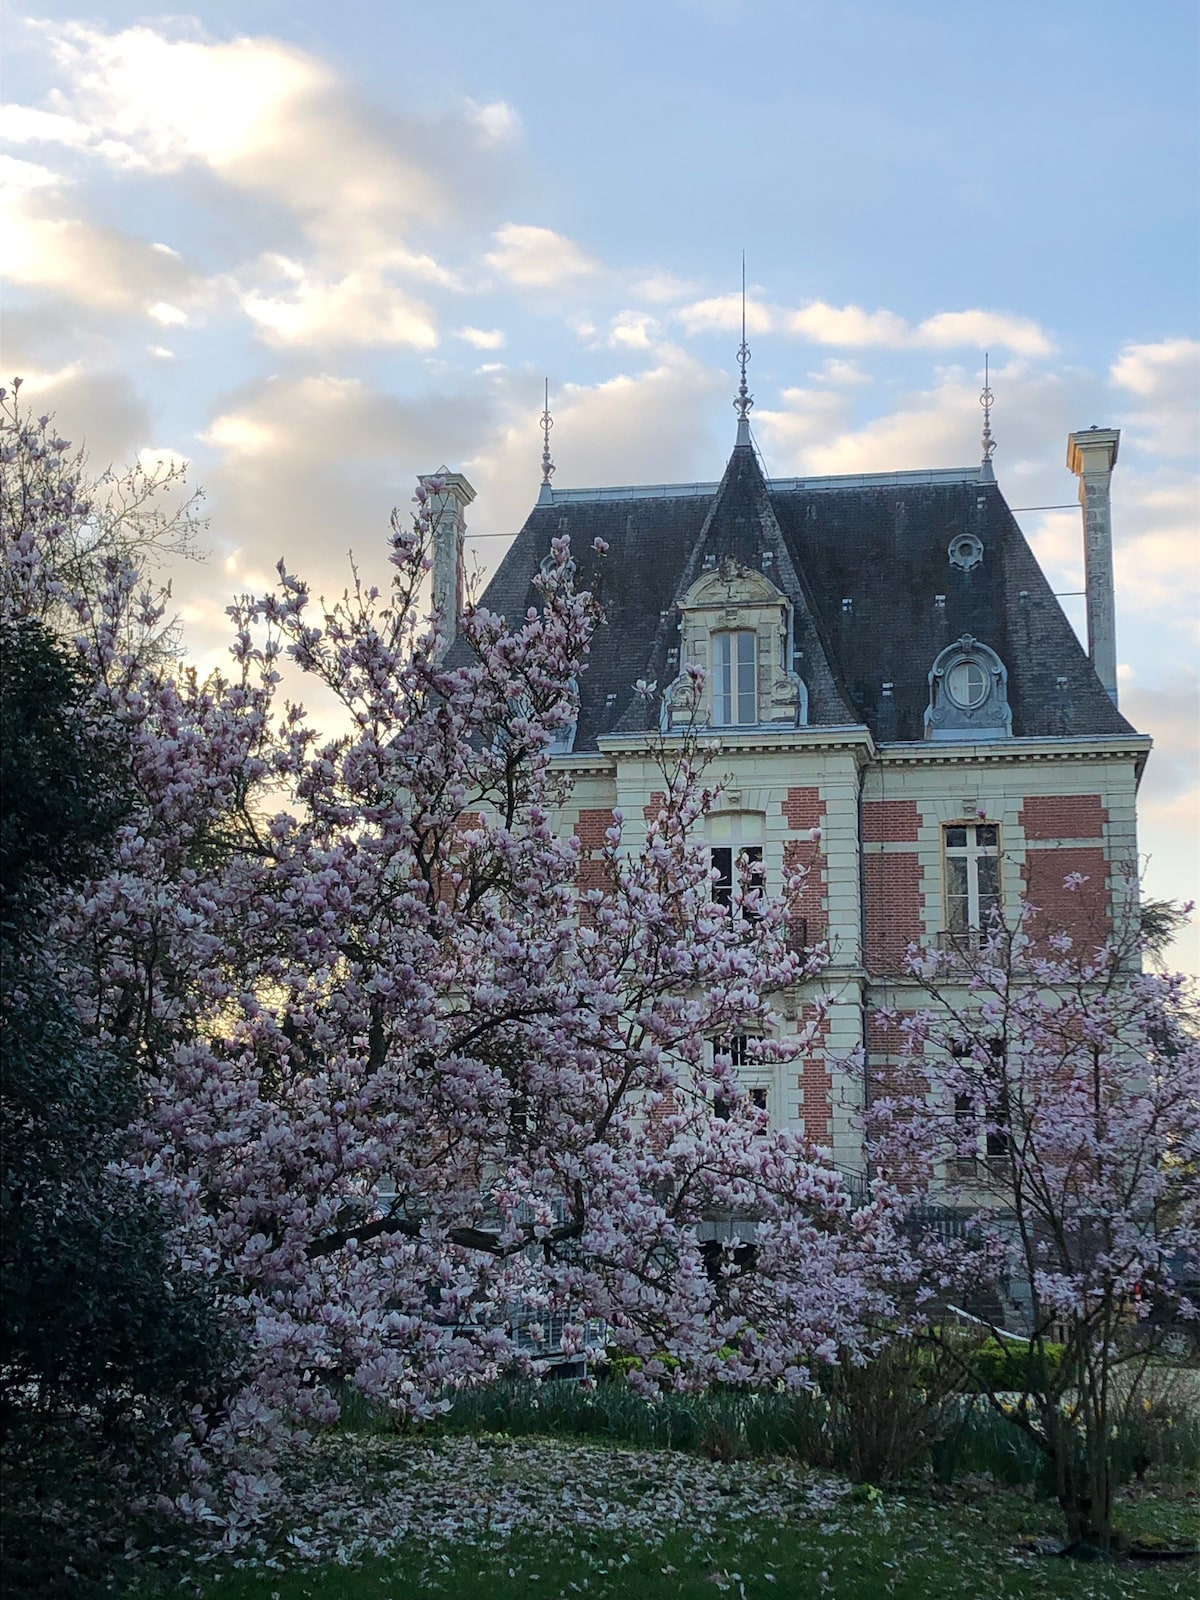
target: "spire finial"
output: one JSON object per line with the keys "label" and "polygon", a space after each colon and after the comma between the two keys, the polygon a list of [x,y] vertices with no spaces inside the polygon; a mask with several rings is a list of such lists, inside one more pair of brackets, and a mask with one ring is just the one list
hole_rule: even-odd
{"label": "spire finial", "polygon": [[549,406],[548,377],[545,381],[545,393],[544,410],[539,420],[543,435],[542,470],[542,489],[546,492],[544,497],[549,498],[551,479],[555,471],[550,450],[550,431],[554,425]]}
{"label": "spire finial", "polygon": [[989,353],[985,352],[985,364],[984,385],[979,398],[984,414],[982,434],[982,462],[985,477],[993,477],[992,456],[997,446],[992,433],[990,421],[991,409],[994,397],[990,386]]}
{"label": "spire finial", "polygon": [[746,294],[745,251],[742,255],[741,288],[741,343],[737,353],[740,372],[740,382],[734,406],[738,416],[737,445],[750,445],[749,412],[754,403],[747,386],[747,365],[751,358],[746,336]]}

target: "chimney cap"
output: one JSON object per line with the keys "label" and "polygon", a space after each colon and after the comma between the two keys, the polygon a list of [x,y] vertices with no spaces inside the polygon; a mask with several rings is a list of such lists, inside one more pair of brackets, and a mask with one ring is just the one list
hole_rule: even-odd
{"label": "chimney cap", "polygon": [[1121,429],[1103,428],[1093,425],[1087,429],[1073,432],[1068,436],[1067,453],[1067,466],[1072,473],[1078,475],[1089,469],[1111,470],[1116,465]]}
{"label": "chimney cap", "polygon": [[463,473],[453,471],[444,465],[434,472],[419,475],[419,482],[429,491],[433,480],[440,480],[442,487],[440,493],[453,495],[464,506],[471,504],[477,493]]}

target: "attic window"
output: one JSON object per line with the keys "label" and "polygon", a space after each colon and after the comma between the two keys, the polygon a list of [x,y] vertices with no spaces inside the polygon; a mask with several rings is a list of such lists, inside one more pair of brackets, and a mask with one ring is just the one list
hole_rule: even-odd
{"label": "attic window", "polygon": [[965,633],[957,642],[939,653],[929,674],[930,700],[925,719],[926,737],[933,740],[996,739],[1012,736],[1012,714],[1007,699],[1007,672],[1002,662],[992,649]]}
{"label": "attic window", "polygon": [[976,659],[963,659],[955,663],[946,674],[946,686],[949,697],[962,709],[971,711],[983,703],[989,693],[989,676]]}
{"label": "attic window", "polygon": [[951,564],[961,570],[968,571],[979,565],[983,558],[984,548],[981,540],[974,534],[966,533],[956,536],[950,543],[948,553]]}
{"label": "attic window", "polygon": [[715,726],[748,726],[757,723],[757,634],[748,630],[717,632],[713,636],[713,722]]}

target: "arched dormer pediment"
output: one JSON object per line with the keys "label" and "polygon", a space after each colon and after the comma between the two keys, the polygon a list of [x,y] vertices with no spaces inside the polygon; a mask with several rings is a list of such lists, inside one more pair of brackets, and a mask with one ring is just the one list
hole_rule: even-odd
{"label": "arched dormer pediment", "polygon": [[1012,714],[1007,698],[1007,670],[996,652],[967,633],[937,655],[929,674],[930,699],[925,718],[926,738],[932,740],[991,740],[1012,737]]}
{"label": "arched dormer pediment", "polygon": [[778,606],[788,604],[784,596],[764,574],[732,562],[725,562],[720,569],[703,573],[689,588],[679,602],[681,612],[724,606]]}
{"label": "arched dormer pediment", "polygon": [[[680,671],[663,696],[663,724],[667,731],[696,727],[724,730],[791,727],[807,722],[807,689],[792,667],[793,609],[790,601],[765,574],[728,559],[720,567],[703,572],[679,599]],[[704,677],[698,681],[688,668],[700,668]]]}

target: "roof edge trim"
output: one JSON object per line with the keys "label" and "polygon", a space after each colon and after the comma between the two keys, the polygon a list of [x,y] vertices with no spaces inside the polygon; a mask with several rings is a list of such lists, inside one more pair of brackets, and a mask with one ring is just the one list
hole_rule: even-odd
{"label": "roof edge trim", "polygon": [[[957,468],[923,469],[905,471],[764,479],[769,492],[821,491],[898,486],[930,486],[969,483],[977,484],[983,481],[980,466]],[[581,502],[597,502],[642,499],[713,497],[720,487],[720,481],[648,485],[601,486],[569,489],[551,488],[549,503],[560,505]]]}

